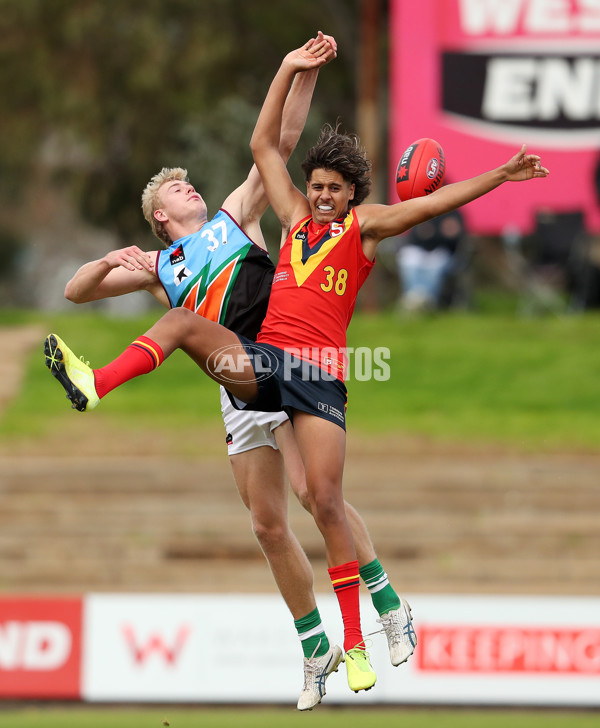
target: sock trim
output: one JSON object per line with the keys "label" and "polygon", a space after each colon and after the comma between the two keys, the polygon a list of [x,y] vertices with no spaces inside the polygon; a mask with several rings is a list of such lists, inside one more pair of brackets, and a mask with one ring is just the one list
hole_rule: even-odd
{"label": "sock trim", "polygon": [[368,589],[371,593],[375,593],[386,587],[389,583],[388,575],[384,571],[380,575],[371,579],[366,579],[365,583]]}
{"label": "sock trim", "polygon": [[136,339],[130,346],[140,349],[150,356],[153,362],[153,368],[157,368],[162,362],[164,358],[163,352],[158,345],[154,342],[149,343],[149,340]]}
{"label": "sock trim", "polygon": [[320,623],[317,626],[302,633],[298,632],[298,636],[301,641],[305,641],[305,640],[318,635],[325,632],[322,623]]}
{"label": "sock trim", "polygon": [[381,573],[373,577],[365,579],[365,584],[369,585],[373,585],[375,586],[382,581],[388,580],[387,574],[382,570]]}
{"label": "sock trim", "polygon": [[373,587],[368,585],[368,590],[373,594],[378,592],[386,588],[389,584],[389,582],[386,578],[385,582],[383,582]]}
{"label": "sock trim", "polygon": [[360,585],[358,574],[353,576],[343,577],[338,579],[332,580],[334,591],[338,591]]}

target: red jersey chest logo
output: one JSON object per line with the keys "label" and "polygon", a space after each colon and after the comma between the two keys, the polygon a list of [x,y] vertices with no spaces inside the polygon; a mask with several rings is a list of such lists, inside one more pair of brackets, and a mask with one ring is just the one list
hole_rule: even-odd
{"label": "red jersey chest logo", "polygon": [[342,239],[352,224],[354,217],[351,210],[343,220],[334,221],[325,228],[316,232],[311,232],[310,219],[300,224],[291,234],[290,265],[294,273],[297,285],[301,286],[320,265]]}

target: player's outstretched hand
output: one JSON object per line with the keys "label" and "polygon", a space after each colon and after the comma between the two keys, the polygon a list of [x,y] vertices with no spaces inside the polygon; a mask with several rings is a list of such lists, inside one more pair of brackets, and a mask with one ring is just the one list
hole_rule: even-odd
{"label": "player's outstretched hand", "polygon": [[327,61],[328,62],[334,59],[337,55],[337,43],[334,37],[329,35],[323,34],[322,31],[318,31],[317,39],[321,37],[329,44],[330,50],[328,54]]}
{"label": "player's outstretched hand", "polygon": [[104,259],[112,269],[120,266],[130,271],[147,269],[150,273],[154,271],[152,257],[135,245],[112,251],[105,255]]}
{"label": "player's outstretched hand", "polygon": [[287,64],[296,72],[310,70],[324,65],[334,59],[337,54],[337,44],[332,36],[325,35],[320,31],[318,31],[317,37],[311,39],[301,47],[287,54],[283,62]]}
{"label": "player's outstretched hand", "polygon": [[534,178],[543,178],[549,175],[549,170],[541,165],[541,158],[537,155],[527,153],[525,143],[519,152],[504,165],[504,170],[507,175],[507,181],[522,181]]}

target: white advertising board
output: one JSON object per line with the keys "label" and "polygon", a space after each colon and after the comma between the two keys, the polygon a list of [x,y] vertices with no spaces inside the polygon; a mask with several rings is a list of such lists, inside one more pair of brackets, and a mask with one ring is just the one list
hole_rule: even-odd
{"label": "white advertising board", "polygon": [[[404,666],[391,667],[383,634],[370,635],[372,662],[379,676],[376,686],[368,692],[355,694],[347,689],[344,666],[328,680],[326,703],[366,704],[371,703],[423,704],[600,706],[600,598],[409,595],[419,642],[415,655]],[[302,655],[293,622],[281,598],[273,595],[128,595],[92,594],[84,598],[82,698],[91,701],[131,701],[231,703],[248,702],[295,703],[302,685]],[[319,608],[330,639],[342,643],[341,617],[334,595],[318,595]],[[374,632],[379,626],[369,597],[361,598],[363,633]]]}

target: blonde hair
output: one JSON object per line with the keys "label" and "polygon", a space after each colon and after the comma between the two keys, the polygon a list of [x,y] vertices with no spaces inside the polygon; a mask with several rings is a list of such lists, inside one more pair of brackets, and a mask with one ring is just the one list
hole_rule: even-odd
{"label": "blonde hair", "polygon": [[169,168],[163,167],[160,172],[153,176],[145,188],[142,194],[142,208],[144,216],[150,225],[154,233],[168,248],[173,242],[164,227],[163,223],[155,219],[154,212],[161,207],[160,202],[159,195],[161,187],[166,183],[172,181],[178,181],[189,182],[187,170],[179,167],[173,168]]}

